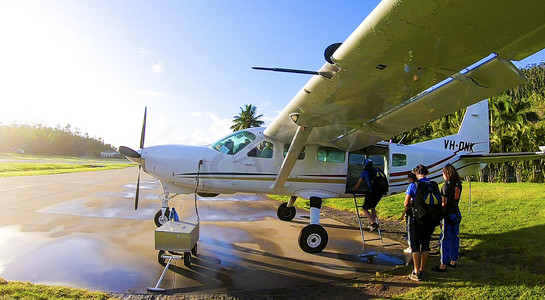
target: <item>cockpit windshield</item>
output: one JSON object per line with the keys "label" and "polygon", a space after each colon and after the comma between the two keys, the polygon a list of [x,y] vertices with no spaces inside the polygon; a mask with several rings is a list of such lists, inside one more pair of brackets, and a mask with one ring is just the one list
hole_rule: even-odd
{"label": "cockpit windshield", "polygon": [[248,131],[239,131],[230,135],[211,145],[212,148],[220,152],[231,155],[235,154],[242,150],[246,146],[255,140],[256,136],[252,133]]}

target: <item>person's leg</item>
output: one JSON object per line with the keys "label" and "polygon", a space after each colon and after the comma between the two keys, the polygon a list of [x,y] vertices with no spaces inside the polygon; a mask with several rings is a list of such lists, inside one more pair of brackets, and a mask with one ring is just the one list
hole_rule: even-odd
{"label": "person's leg", "polygon": [[411,240],[410,227],[411,219],[408,215],[406,218],[407,240],[407,241],[409,248],[411,245]]}
{"label": "person's leg", "polygon": [[442,231],[440,239],[440,269],[445,269],[451,258],[451,229],[452,229],[448,222],[443,221]]}
{"label": "person's leg", "polygon": [[364,209],[362,210],[364,214],[367,217],[371,223],[374,223],[375,222],[372,215],[368,210]]}
{"label": "person's leg", "polygon": [[425,267],[426,267],[429,256],[429,251],[422,251],[421,255],[421,261],[419,271],[420,274],[423,270],[424,272]]}
{"label": "person's leg", "polygon": [[425,269],[428,259],[429,255],[430,245],[431,235],[432,235],[435,228],[435,226],[432,226],[428,224],[421,226],[422,234],[421,259],[420,270],[421,272]]}
{"label": "person's leg", "polygon": [[419,252],[414,252],[413,251],[412,256],[414,267],[414,273],[417,274],[420,272],[421,266],[421,253]]}
{"label": "person's leg", "polygon": [[452,234],[451,243],[451,252],[450,263],[451,265],[455,265],[457,260],[458,260],[459,254],[459,242],[460,244],[459,235],[459,231],[460,223],[452,225],[452,229],[451,236]]}

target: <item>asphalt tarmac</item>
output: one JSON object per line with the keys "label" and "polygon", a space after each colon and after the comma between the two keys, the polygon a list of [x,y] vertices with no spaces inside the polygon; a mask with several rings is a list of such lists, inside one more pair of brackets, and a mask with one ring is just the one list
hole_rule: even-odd
{"label": "asphalt tarmac", "polygon": [[[137,173],[137,168],[53,175],[0,178],[0,277],[10,280],[27,281],[35,283],[61,285],[109,292],[146,294],[146,287],[154,287],[164,268],[158,261],[154,245],[155,225],[152,219],[160,206],[158,195],[162,193],[158,181],[142,172],[139,210],[134,212],[134,197]],[[298,208],[296,217],[291,223],[277,220],[276,213],[279,202],[260,195],[236,194],[207,198],[199,198],[197,204],[200,221],[200,236],[197,253],[193,258],[190,267],[186,267],[181,260],[174,260],[161,285],[168,293],[250,291],[299,287],[371,274],[396,264],[404,264],[403,245],[388,239],[381,245],[377,235],[365,231],[365,237],[370,240],[363,249],[359,230],[324,216],[320,219],[329,236],[329,243],[321,254],[309,254],[302,251],[297,242],[300,230],[309,223],[309,212]],[[193,194],[175,197],[170,203],[179,212],[182,220],[197,220]],[[359,254],[377,251],[378,255],[372,263]]]}

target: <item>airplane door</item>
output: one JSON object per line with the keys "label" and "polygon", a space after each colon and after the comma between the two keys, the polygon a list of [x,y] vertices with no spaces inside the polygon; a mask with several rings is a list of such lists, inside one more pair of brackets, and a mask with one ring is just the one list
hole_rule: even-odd
{"label": "airplane door", "polygon": [[234,183],[238,189],[236,190],[251,192],[259,192],[269,188],[276,178],[275,163],[275,157],[279,151],[271,141],[263,140],[251,144],[242,151],[236,154],[234,158],[234,168],[237,175]]}
{"label": "airplane door", "polygon": [[200,171],[200,181],[201,181],[199,190],[206,192],[228,193],[233,191],[233,186],[234,156],[208,148],[206,152],[204,161]]}

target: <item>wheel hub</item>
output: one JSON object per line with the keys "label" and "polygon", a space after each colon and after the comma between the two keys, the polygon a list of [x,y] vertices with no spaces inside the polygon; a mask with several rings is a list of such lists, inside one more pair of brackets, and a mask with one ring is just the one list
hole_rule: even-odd
{"label": "wheel hub", "polygon": [[319,234],[313,233],[314,234],[310,234],[307,239],[307,245],[310,247],[314,248],[318,247],[321,243],[321,238]]}

